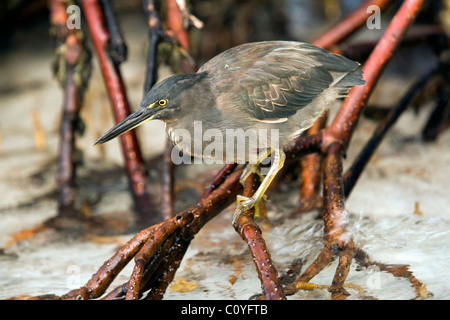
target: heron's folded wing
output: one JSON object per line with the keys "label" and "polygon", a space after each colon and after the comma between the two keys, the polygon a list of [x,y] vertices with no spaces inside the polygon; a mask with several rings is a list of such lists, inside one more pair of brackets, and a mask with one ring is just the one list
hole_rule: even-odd
{"label": "heron's folded wing", "polygon": [[[336,84],[338,77],[344,78],[348,74],[360,69],[357,63],[346,58],[305,43],[278,41],[263,42],[247,44],[230,49],[212,59],[198,71],[209,71],[212,79],[214,94],[220,99],[221,94],[233,98],[233,102],[257,119],[263,121],[275,121],[289,117],[307,105],[329,87]],[[356,80],[344,83],[347,87],[359,84]],[[361,78],[361,71],[355,78]],[[230,99],[223,99],[224,102]]]}

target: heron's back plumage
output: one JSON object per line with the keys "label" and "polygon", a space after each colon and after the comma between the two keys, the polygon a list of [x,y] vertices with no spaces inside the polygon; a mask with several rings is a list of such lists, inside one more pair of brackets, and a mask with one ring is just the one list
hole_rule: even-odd
{"label": "heron's back plumage", "polygon": [[[245,152],[235,152],[230,159],[225,152],[210,157],[224,160],[228,162],[248,162],[248,156],[262,147],[281,147],[293,138],[291,137],[310,127],[320,114],[334,103],[336,99],[345,95],[353,86],[364,84],[361,70],[356,62],[306,43],[285,41],[267,41],[241,45],[230,49],[216,56],[204,64],[197,72],[207,75],[202,78],[197,90],[192,90],[190,101],[205,101],[201,107],[184,109],[183,123],[172,123],[168,125],[168,132],[173,138],[176,128],[187,128],[189,132],[194,132],[194,122],[201,119],[203,132],[214,130],[224,133],[229,130],[248,132],[254,130],[265,129],[268,134],[267,138],[262,137],[255,143],[244,142],[237,146],[244,146]],[[191,155],[205,156],[194,151],[193,142],[182,138],[176,145]],[[203,141],[202,147],[196,150],[204,150],[212,141]],[[224,139],[223,150],[234,148]],[[273,129],[278,133],[274,136],[269,136]],[[201,98],[212,96],[212,100]]]}

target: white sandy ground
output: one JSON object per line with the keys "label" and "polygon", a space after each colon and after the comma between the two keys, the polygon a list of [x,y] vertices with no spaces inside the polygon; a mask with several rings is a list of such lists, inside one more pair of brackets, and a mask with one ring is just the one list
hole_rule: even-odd
{"label": "white sandy ground", "polygon": [[[349,228],[357,244],[379,262],[394,264],[408,264],[416,277],[425,284],[435,299],[450,299],[450,285],[448,267],[450,260],[450,194],[448,184],[450,177],[450,129],[441,135],[435,143],[425,143],[418,138],[431,106],[427,106],[417,115],[409,110],[389,133],[370,163],[347,202]],[[35,37],[20,33],[14,50],[2,54],[0,61],[1,148],[0,159],[0,248],[4,246],[16,232],[35,226],[56,214],[56,198],[52,195],[56,185],[55,166],[58,127],[62,94],[50,71],[49,65],[52,57],[51,42],[46,39],[47,29],[43,26],[34,31]],[[83,284],[132,234],[125,234],[105,242],[68,236],[48,229],[5,250],[0,256],[0,299],[21,295],[62,294]],[[165,299],[247,299],[261,290],[251,257],[245,244],[230,225],[232,206],[208,223],[192,242],[177,274],[175,283],[167,291]],[[305,260],[302,270],[315,258],[322,246],[323,227],[315,212],[289,219],[279,219],[295,208],[298,186],[281,186],[283,191],[270,197],[269,218],[276,223],[263,233],[279,273],[284,276],[294,260]],[[84,164],[79,175],[87,174],[87,168],[116,168],[122,164],[118,142],[114,141],[105,146],[105,157],[100,157],[100,150],[91,147],[93,141],[112,124],[109,105],[95,58],[95,72],[91,80],[82,114],[87,126],[86,134],[77,142],[84,155]],[[407,281],[376,270],[358,270],[354,264],[346,281],[363,287],[364,293],[349,288],[350,299],[376,298],[381,299],[411,299],[415,294]],[[123,22],[130,50],[130,58],[122,68],[132,105],[136,107],[142,95],[144,47],[145,41],[144,26],[135,18]],[[101,183],[106,191],[100,203],[91,209],[93,215],[119,213],[124,216],[131,215],[131,203],[125,176],[120,176]],[[155,122],[139,130],[146,160],[160,152],[164,143],[163,125]],[[406,82],[381,82],[378,95],[393,104],[407,87]],[[362,118],[347,157],[352,158],[374,128],[373,122]],[[36,150],[30,113],[36,109],[46,136],[46,148],[41,151]],[[329,299],[329,294],[324,288],[311,291],[301,291],[289,299]],[[323,285],[330,284],[336,266],[336,261],[311,281]],[[195,165],[181,169],[185,179],[200,177],[198,171],[207,173],[211,168]],[[86,185],[80,185],[80,192],[87,194],[98,186],[85,176]],[[124,283],[133,268],[130,263],[114,283]],[[192,197],[178,205],[183,208],[193,203]],[[416,203],[423,215],[414,214]],[[189,193],[193,190],[186,187],[179,187]]]}

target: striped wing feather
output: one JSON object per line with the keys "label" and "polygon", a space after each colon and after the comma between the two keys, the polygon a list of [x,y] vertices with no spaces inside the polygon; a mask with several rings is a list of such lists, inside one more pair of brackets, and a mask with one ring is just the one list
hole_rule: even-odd
{"label": "striped wing feather", "polygon": [[[300,109],[305,107],[315,98],[332,85],[337,76],[343,78],[347,74],[359,70],[358,63],[305,43],[278,41],[268,41],[270,42],[251,43],[232,48],[213,58],[200,68],[198,72],[207,71],[211,79],[211,89],[217,98],[222,94],[232,94],[238,98],[237,103],[247,112],[257,119],[263,121],[273,121],[282,120],[294,114]],[[348,87],[357,84],[347,80],[344,84]]]}

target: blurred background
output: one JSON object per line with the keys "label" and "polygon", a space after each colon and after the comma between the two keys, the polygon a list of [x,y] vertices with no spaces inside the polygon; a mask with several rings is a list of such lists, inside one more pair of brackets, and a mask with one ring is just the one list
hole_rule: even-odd
{"label": "blurred background", "polygon": [[[57,156],[63,92],[52,71],[56,45],[50,31],[49,0],[7,0],[0,3],[0,246],[0,299],[25,294],[64,293],[83,283],[135,230],[132,203],[118,139],[98,148],[92,148],[93,142],[114,123],[110,104],[85,22],[81,21],[88,49],[92,52],[92,72],[81,110],[84,133],[77,137],[77,206],[87,218],[103,217],[102,225],[88,231],[90,236],[47,230],[35,232],[41,224],[57,214]],[[430,141],[423,141],[422,132],[433,107],[433,100],[409,110],[391,130],[358,183],[347,205],[352,218],[351,227],[362,246],[386,263],[409,263],[438,299],[448,299],[450,294],[445,267],[450,261],[445,245],[450,238],[450,198],[447,183],[450,178],[449,130],[444,131]],[[192,28],[189,33],[193,60],[197,66],[226,49],[246,42],[270,40],[286,40],[311,41],[360,5],[362,0],[188,0],[189,12],[205,24],[201,29]],[[168,298],[247,298],[259,291],[259,284],[245,245],[230,226],[228,210],[209,224],[193,243],[178,276],[192,286],[186,291],[174,288],[167,293]],[[120,1],[112,1],[128,48],[128,58],[120,66],[132,110],[138,106],[144,94],[148,23],[140,0]],[[432,46],[418,44],[397,51],[377,85],[369,104],[385,110],[395,105],[413,82],[436,61]],[[283,274],[289,271],[291,262],[313,258],[321,246],[321,224],[315,213],[278,224],[268,231],[266,240],[272,246],[274,258]],[[152,198],[159,198],[159,158],[165,146],[164,124],[153,122],[136,130],[148,168]],[[176,175],[176,210],[181,210],[194,203],[201,193],[204,185],[219,168],[196,165],[180,169]],[[450,25],[450,0],[430,0],[416,21],[417,25],[441,25],[448,33]],[[390,299],[411,297],[409,285],[383,275],[381,288],[373,288],[368,295]],[[353,43],[378,39],[403,1],[394,1],[381,15],[381,29],[363,28],[346,42]],[[352,159],[374,130],[379,118],[366,112],[349,149],[348,159]],[[273,214],[295,210],[299,181],[282,189],[286,197],[274,195]],[[159,56],[159,80],[179,71],[177,53],[161,45]],[[325,290],[319,293],[299,293],[295,298],[328,298]],[[365,285],[368,274],[353,272],[349,280]],[[326,284],[332,280],[332,268],[318,279]],[[277,207],[275,199],[281,199],[284,207]],[[356,298],[364,298],[364,294],[355,292]],[[29,234],[19,234],[24,230],[34,230]],[[289,234],[285,243],[279,240]]]}

